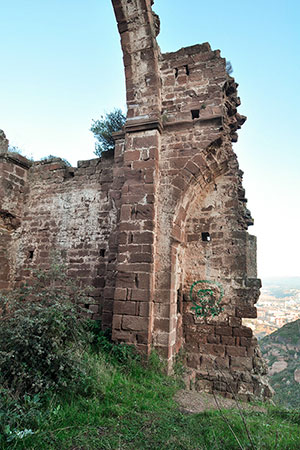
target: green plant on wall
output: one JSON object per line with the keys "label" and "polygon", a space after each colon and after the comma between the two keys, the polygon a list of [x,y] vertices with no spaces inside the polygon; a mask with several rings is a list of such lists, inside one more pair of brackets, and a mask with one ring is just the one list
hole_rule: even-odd
{"label": "green plant on wall", "polygon": [[213,317],[217,316],[225,309],[220,306],[221,301],[224,295],[224,290],[221,284],[217,282],[208,280],[200,280],[193,283],[190,290],[190,299],[193,304],[190,310],[194,311],[196,316],[206,318],[211,316]]}

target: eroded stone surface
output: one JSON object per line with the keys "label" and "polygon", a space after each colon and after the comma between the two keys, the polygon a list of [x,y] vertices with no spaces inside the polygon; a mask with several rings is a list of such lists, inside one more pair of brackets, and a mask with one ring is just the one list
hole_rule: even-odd
{"label": "eroded stone surface", "polygon": [[0,130],[0,153],[5,152],[8,150],[8,144],[9,144],[5,134],[3,130]]}

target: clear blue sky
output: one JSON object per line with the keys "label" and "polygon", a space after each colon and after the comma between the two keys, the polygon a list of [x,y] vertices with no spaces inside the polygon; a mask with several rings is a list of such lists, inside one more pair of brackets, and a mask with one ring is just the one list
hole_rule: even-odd
{"label": "clear blue sky", "polygon": [[[199,0],[155,0],[154,9],[161,17],[161,31],[159,41],[162,51],[175,51],[181,47],[208,41],[214,49],[221,49],[222,55],[231,61],[242,101],[240,112],[249,117],[239,134],[239,142],[234,146],[239,158],[241,169],[245,171],[244,183],[255,224],[249,231],[258,236],[259,275],[263,277],[271,275],[300,276],[300,175],[300,151],[298,138],[300,93],[300,6],[299,0],[223,1],[206,2]],[[66,158],[74,165],[78,159],[87,159],[93,157],[94,140],[89,130],[92,121],[115,107],[125,108],[125,94],[122,58],[117,30],[110,0],[54,0],[50,1],[32,0],[0,0],[1,13],[0,44],[2,67],[0,73],[0,128],[4,130],[12,145],[18,146],[36,159],[51,154]]]}

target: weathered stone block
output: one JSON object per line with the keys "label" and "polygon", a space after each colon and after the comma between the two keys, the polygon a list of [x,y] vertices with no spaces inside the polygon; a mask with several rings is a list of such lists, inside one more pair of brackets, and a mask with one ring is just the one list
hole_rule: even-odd
{"label": "weathered stone block", "polygon": [[142,331],[147,331],[148,327],[148,318],[144,317],[134,316],[129,316],[124,316],[122,320],[122,326],[123,330]]}
{"label": "weathered stone block", "polygon": [[114,307],[113,308],[114,314],[123,315],[135,315],[136,311],[136,302],[128,301],[116,301],[115,299],[114,303]]}
{"label": "weathered stone block", "polygon": [[252,328],[245,327],[242,327],[238,328],[233,328],[233,334],[234,336],[245,337],[252,337],[253,333],[251,329]]}
{"label": "weathered stone block", "polygon": [[238,346],[227,346],[226,349],[226,354],[230,356],[240,356],[245,357],[246,355],[246,348],[244,347]]}
{"label": "weathered stone block", "polygon": [[230,359],[230,367],[235,370],[245,371],[251,371],[253,367],[253,363],[252,358],[246,357],[235,356],[231,356]]}

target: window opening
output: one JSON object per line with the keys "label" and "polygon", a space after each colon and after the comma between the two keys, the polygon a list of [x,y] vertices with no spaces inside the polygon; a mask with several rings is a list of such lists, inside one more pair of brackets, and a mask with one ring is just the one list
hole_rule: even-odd
{"label": "window opening", "polygon": [[200,110],[198,109],[196,110],[191,110],[192,119],[194,119],[192,120],[196,119],[200,117]]}
{"label": "window opening", "polygon": [[210,234],[207,232],[203,232],[201,233],[202,237],[202,241],[205,242],[210,242],[211,240]]}

